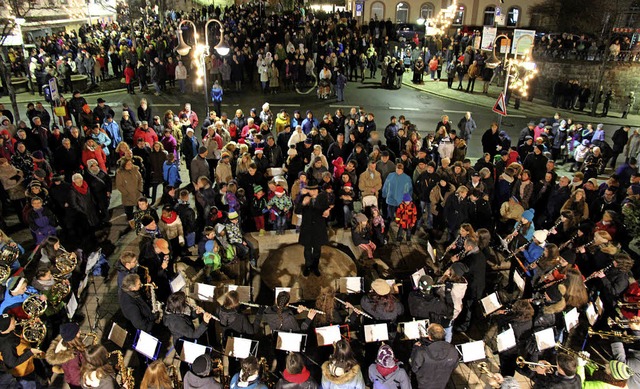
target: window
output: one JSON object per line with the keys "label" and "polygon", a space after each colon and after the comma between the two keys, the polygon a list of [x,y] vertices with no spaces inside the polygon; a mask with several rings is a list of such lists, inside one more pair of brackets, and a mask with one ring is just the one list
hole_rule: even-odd
{"label": "window", "polygon": [[519,9],[515,7],[510,7],[507,14],[507,19],[506,24],[507,22],[507,27],[517,27],[519,20],[520,15],[520,11]]}
{"label": "window", "polygon": [[484,14],[483,25],[489,26],[493,26],[495,23],[495,7],[490,6],[485,8]]}
{"label": "window", "polygon": [[464,5],[459,5],[452,22],[452,25],[463,25],[464,22],[465,12],[466,9]]}
{"label": "window", "polygon": [[421,5],[420,13],[420,17],[423,19],[427,20],[432,18],[434,14],[434,8],[436,8],[432,5],[434,4],[428,3]]}
{"label": "window", "polygon": [[409,7],[407,3],[402,2],[397,4],[396,9],[396,23],[407,23],[409,19]]}
{"label": "window", "polygon": [[378,1],[371,4],[371,18],[375,19],[376,20],[384,20],[384,5],[383,3]]}

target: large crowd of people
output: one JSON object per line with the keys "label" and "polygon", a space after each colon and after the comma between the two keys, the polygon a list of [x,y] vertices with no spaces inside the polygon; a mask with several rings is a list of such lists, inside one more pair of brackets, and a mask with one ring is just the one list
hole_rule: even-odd
{"label": "large crowd of people", "polygon": [[[90,103],[76,90],[59,125],[40,103],[28,106],[27,121],[14,123],[14,114],[0,105],[0,196],[2,207],[0,248],[4,292],[0,304],[1,387],[47,387],[54,371],[72,388],[144,388],[294,388],[446,388],[459,361],[456,345],[480,338],[498,355],[499,366],[487,378],[487,387],[514,388],[516,371],[530,378],[535,388],[639,387],[640,357],[635,351],[640,337],[637,237],[640,205],[640,133],[627,125],[615,131],[608,145],[602,124],[578,123],[557,114],[528,124],[513,141],[495,122],[480,134],[470,111],[456,123],[444,115],[436,125],[413,122],[407,115],[382,120],[364,106],[316,115],[310,110],[273,112],[268,102],[247,112],[195,112],[187,101],[179,112],[160,112],[145,98],[137,108],[125,105],[119,118],[101,97]],[[292,293],[282,290],[264,306],[248,299],[239,289],[224,288],[230,281],[246,287],[261,270],[254,238],[297,233],[305,261],[295,276],[314,282],[322,280],[321,249],[329,243],[330,230],[346,229],[365,293],[346,295],[326,284],[315,298],[291,307]],[[112,193],[118,190],[127,227],[119,234],[132,236],[134,249],[119,250],[115,266],[120,310],[118,324],[132,335],[141,330],[164,342],[157,359],[133,356],[127,367],[122,357],[132,340],[119,347],[105,336],[88,346],[76,317],[68,318],[66,304],[78,288],[87,272],[99,273],[104,261],[87,270],[89,259],[109,243],[109,230],[114,228]],[[235,52],[254,52],[243,31],[250,31],[256,8],[232,8],[225,23],[234,31]],[[187,344],[195,342],[223,350],[240,337],[260,341],[261,346],[244,358],[207,352],[187,359]],[[186,291],[173,291],[172,282],[187,269],[196,274],[191,281],[216,286],[216,301],[196,304]],[[414,277],[390,266],[389,246],[425,253],[423,272]],[[301,352],[284,352],[277,332],[308,334]],[[255,38],[257,55],[273,42],[277,51],[283,28]],[[388,341],[367,341],[363,325],[385,324]],[[334,343],[324,344],[319,328],[338,325],[344,333]],[[481,136],[482,156],[472,161],[466,147],[472,135]],[[302,48],[316,46],[309,31],[291,30],[289,43],[301,38]],[[415,319],[427,320],[415,338],[397,326]],[[313,20],[326,28],[318,42],[337,33],[343,24]],[[495,334],[513,331],[511,347],[497,345]],[[32,239],[16,240],[8,233],[28,228]],[[481,300],[491,294],[500,302],[491,312]],[[542,331],[551,331],[554,345],[538,341]],[[169,348],[176,352],[175,365],[162,361]],[[562,163],[576,172],[570,177],[557,169]],[[144,58],[161,61],[166,55],[146,53]],[[266,22],[288,25],[285,17]],[[598,178],[612,167],[605,181]],[[426,253],[427,242],[437,250]],[[163,48],[170,57],[173,46]]]}

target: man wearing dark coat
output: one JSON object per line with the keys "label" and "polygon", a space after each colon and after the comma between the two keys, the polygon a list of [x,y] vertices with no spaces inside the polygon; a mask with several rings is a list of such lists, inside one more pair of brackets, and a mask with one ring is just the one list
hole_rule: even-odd
{"label": "man wearing dark coat", "polygon": [[303,268],[303,274],[306,278],[312,272],[317,276],[321,275],[318,267],[321,254],[321,246],[329,243],[325,219],[329,216],[329,201],[326,193],[319,193],[318,188],[318,183],[311,182],[306,188],[306,193],[303,193],[297,205],[298,213],[302,215],[302,220],[298,243],[304,246],[304,252],[305,264]]}

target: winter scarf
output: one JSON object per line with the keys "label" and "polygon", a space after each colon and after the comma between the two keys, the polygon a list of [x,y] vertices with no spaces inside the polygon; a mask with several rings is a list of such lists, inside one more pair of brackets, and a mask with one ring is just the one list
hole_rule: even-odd
{"label": "winter scarf", "polygon": [[285,369],[283,372],[283,376],[286,381],[293,383],[300,384],[306,382],[309,378],[310,377],[310,373],[308,369],[304,366],[303,365],[303,369],[300,373],[296,374],[293,374],[289,372]]}
{"label": "winter scarf", "polygon": [[83,181],[83,184],[79,187],[75,184],[72,185],[74,189],[78,192],[83,195],[86,195],[88,191],[88,185],[86,181]]}

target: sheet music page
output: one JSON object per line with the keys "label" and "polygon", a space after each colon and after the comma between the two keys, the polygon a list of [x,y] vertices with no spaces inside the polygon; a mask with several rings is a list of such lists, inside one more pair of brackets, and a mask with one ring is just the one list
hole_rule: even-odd
{"label": "sheet music page", "polygon": [[333,345],[333,344],[341,339],[340,326],[338,325],[330,325],[332,326],[319,327],[315,329],[317,338],[318,345],[323,346],[329,345]]}
{"label": "sheet music page", "polygon": [[485,345],[483,341],[475,341],[467,343],[460,345],[460,352],[462,355],[464,363],[471,362],[482,359],[486,358],[485,350],[484,347]]}
{"label": "sheet music page", "polygon": [[277,340],[276,349],[285,351],[296,352],[301,352],[301,348],[304,334],[298,333],[278,332],[278,336]]}
{"label": "sheet music page", "polygon": [[364,328],[365,342],[370,342],[385,341],[389,340],[388,328],[386,323],[380,323],[382,324],[365,325]]}
{"label": "sheet music page", "polygon": [[345,287],[344,291],[349,294],[354,293],[358,293],[362,292],[362,277],[343,277],[345,283]]}
{"label": "sheet music page", "polygon": [[147,333],[143,331],[139,332],[138,340],[135,346],[135,350],[147,357],[151,359],[155,359],[155,354],[158,344],[158,339]]}
{"label": "sheet music page", "polygon": [[413,284],[414,288],[417,288],[419,281],[422,276],[426,275],[426,272],[424,268],[421,268],[415,272],[411,275],[411,277]]}
{"label": "sheet music page", "polygon": [[80,297],[81,296],[88,283],[89,279],[89,275],[86,275],[79,284],[77,293]]}
{"label": "sheet music page", "polygon": [[498,352],[502,352],[506,350],[510,349],[516,346],[517,342],[513,328],[510,325],[509,328],[503,332],[497,335],[497,346]]}
{"label": "sheet music page", "polygon": [[233,349],[233,357],[243,359],[247,357],[251,354],[252,340],[244,338],[234,338]]}
{"label": "sheet music page", "polygon": [[[404,334],[407,339],[419,339],[427,336],[426,329],[428,326],[428,320],[424,319],[422,320],[418,320],[407,322],[402,323],[403,329]],[[422,328],[419,327],[422,326]]]}
{"label": "sheet music page", "polygon": [[71,293],[71,296],[66,306],[67,314],[68,318],[70,319],[74,316],[76,311],[78,307],[78,303],[74,293]]}
{"label": "sheet music page", "polygon": [[498,310],[502,307],[502,305],[499,300],[499,298],[497,292],[495,292],[485,297],[480,300],[482,304],[486,316]]}
{"label": "sheet music page", "polygon": [[182,274],[178,274],[170,283],[171,289],[173,293],[179,292],[179,291],[186,286],[186,282]]}
{"label": "sheet music page", "polygon": [[574,308],[564,314],[564,316],[565,326],[568,332],[569,332],[578,325],[579,319],[579,314],[577,308],[574,307]]}
{"label": "sheet music page", "polygon": [[430,242],[428,240],[427,243],[427,252],[429,255],[431,259],[434,263],[436,262],[436,258],[434,257],[435,251]]}
{"label": "sheet music page", "polygon": [[596,322],[598,320],[599,316],[596,310],[595,306],[593,302],[590,302],[587,307],[586,311],[586,315],[590,326],[593,326]]}
{"label": "sheet music page", "polygon": [[90,254],[87,259],[87,262],[85,270],[85,275],[89,275],[92,271],[95,266],[98,262],[100,258],[101,254],[101,249]]}
{"label": "sheet music page", "polygon": [[555,347],[556,342],[555,341],[555,337],[553,328],[548,328],[544,330],[535,333],[535,337],[539,352],[550,348]]}
{"label": "sheet music page", "polygon": [[227,290],[230,291],[234,291],[238,289],[238,285],[227,285]]}
{"label": "sheet music page", "polygon": [[184,361],[190,364],[194,362],[196,358],[204,354],[208,354],[208,347],[204,345],[186,341],[183,341],[182,355],[181,356]]}
{"label": "sheet music page", "polygon": [[526,286],[526,282],[525,280],[519,272],[519,271],[515,270],[513,279],[517,287],[523,292]]}
{"label": "sheet music page", "polygon": [[197,283],[196,285],[197,297],[199,300],[204,301],[213,301],[214,299],[215,290],[215,286],[202,283]]}

